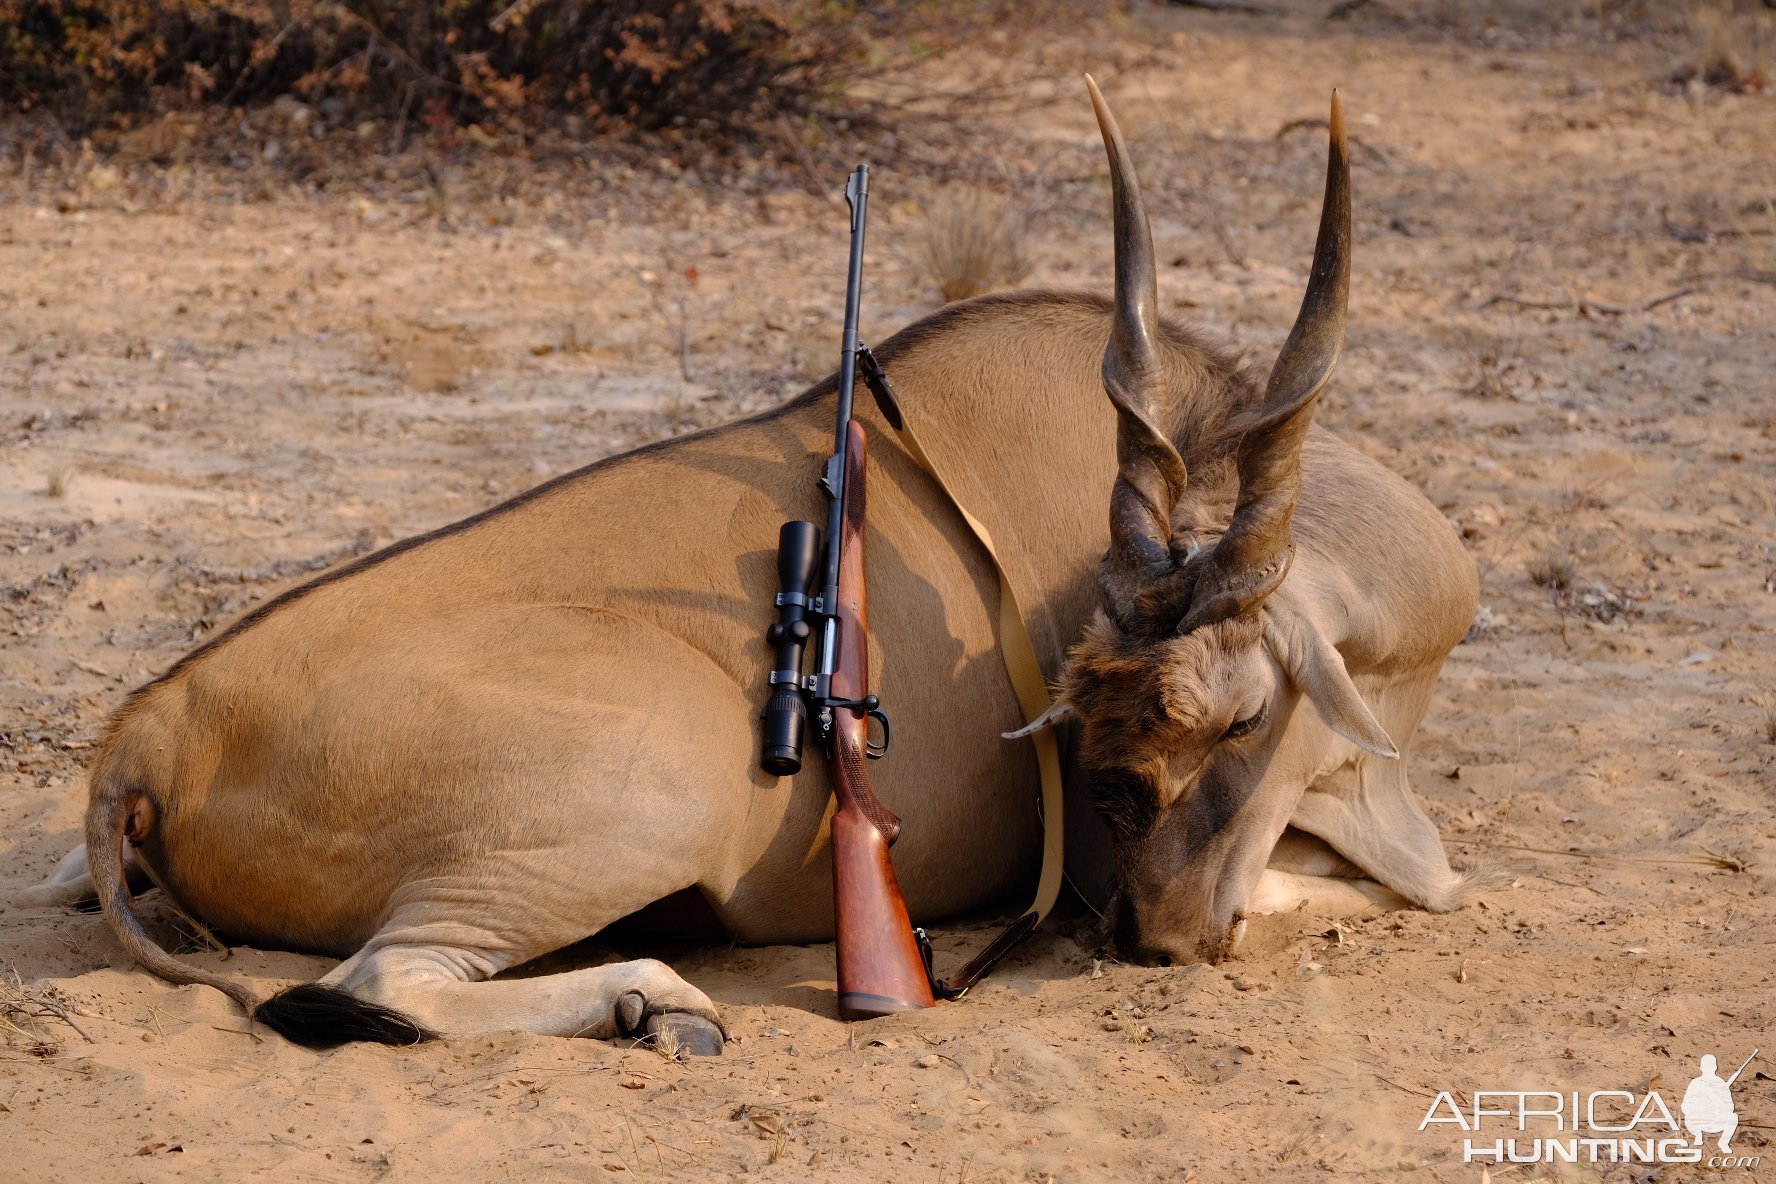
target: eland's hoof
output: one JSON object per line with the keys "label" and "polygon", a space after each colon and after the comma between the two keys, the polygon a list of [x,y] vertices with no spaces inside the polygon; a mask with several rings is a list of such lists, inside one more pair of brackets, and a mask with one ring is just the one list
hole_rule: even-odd
{"label": "eland's hoof", "polygon": [[666,1012],[649,1017],[646,1022],[646,1030],[661,1051],[676,1047],[678,1057],[721,1055],[725,1038],[722,1028],[709,1018],[689,1012]]}

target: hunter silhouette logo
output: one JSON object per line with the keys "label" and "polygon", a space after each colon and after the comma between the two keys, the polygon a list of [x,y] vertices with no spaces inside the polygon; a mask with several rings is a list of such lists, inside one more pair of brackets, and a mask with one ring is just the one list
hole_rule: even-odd
{"label": "hunter silhouette logo", "polygon": [[1717,1062],[1711,1053],[1700,1058],[1701,1074],[1688,1084],[1681,1105],[1684,1127],[1699,1146],[1705,1134],[1719,1133],[1717,1147],[1723,1155],[1731,1152],[1730,1141],[1739,1124],[1730,1088],[1745,1069],[1758,1054],[1761,1049],[1754,1051],[1732,1076],[1723,1080],[1716,1074]]}
{"label": "hunter silhouette logo", "polygon": [[[1463,1161],[1503,1164],[1560,1163],[1696,1164],[1710,1168],[1758,1168],[1761,1156],[1733,1154],[1730,1143],[1740,1124],[1731,1088],[1762,1050],[1756,1048],[1728,1078],[1719,1076],[1714,1054],[1699,1057],[1700,1074],[1689,1081],[1675,1113],[1659,1090],[1484,1090],[1439,1092],[1417,1127],[1420,1132],[1443,1124],[1463,1131]],[[1707,1136],[1715,1136],[1718,1152],[1705,1148]]]}

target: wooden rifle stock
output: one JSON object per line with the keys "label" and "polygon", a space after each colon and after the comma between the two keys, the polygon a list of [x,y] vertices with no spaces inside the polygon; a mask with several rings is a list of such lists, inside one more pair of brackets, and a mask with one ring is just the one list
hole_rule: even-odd
{"label": "wooden rifle stock", "polygon": [[[863,708],[834,707],[830,767],[837,805],[830,829],[834,876],[839,1010],[845,1019],[863,1019],[935,1005],[927,973],[892,866],[888,849],[901,829],[899,820],[880,803],[869,782],[866,758],[870,719]],[[863,428],[855,419],[848,424],[840,571],[836,609],[837,639],[831,694],[834,699],[862,701],[869,693],[864,537],[866,446]]]}

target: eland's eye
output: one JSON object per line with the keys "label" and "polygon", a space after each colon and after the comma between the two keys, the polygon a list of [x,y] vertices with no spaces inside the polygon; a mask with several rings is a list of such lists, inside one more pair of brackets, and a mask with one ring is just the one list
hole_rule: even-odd
{"label": "eland's eye", "polygon": [[1222,739],[1229,740],[1238,739],[1247,735],[1255,730],[1263,723],[1266,716],[1265,708],[1261,707],[1247,717],[1235,721],[1225,731]]}
{"label": "eland's eye", "polygon": [[1091,773],[1092,796],[1094,804],[1101,815],[1115,831],[1124,836],[1137,837],[1150,830],[1157,816],[1159,801],[1158,792],[1144,776],[1129,769],[1101,769]]}

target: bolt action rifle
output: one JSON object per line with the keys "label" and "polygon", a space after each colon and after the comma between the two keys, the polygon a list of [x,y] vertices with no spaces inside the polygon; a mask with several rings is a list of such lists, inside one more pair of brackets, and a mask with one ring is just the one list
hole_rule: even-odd
{"label": "bolt action rifle", "polygon": [[[885,756],[890,736],[887,717],[869,689],[864,545],[866,442],[862,426],[851,415],[859,365],[890,424],[900,427],[899,409],[875,359],[857,338],[868,185],[868,166],[859,165],[844,189],[851,211],[851,243],[834,450],[819,481],[831,501],[823,550],[817,525],[802,520],[787,522],[780,532],[778,618],[766,635],[774,653],[764,725],[762,768],[781,777],[800,772],[805,737],[811,716],[817,741],[825,751],[838,808],[831,821],[840,1013],[847,1019],[863,1019],[934,1005],[927,946],[913,930],[888,854],[901,824],[873,793],[865,759]],[[817,645],[816,671],[802,676],[803,652],[811,640]],[[872,719],[882,725],[881,743],[869,739]]]}

